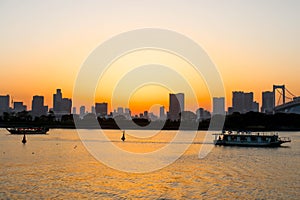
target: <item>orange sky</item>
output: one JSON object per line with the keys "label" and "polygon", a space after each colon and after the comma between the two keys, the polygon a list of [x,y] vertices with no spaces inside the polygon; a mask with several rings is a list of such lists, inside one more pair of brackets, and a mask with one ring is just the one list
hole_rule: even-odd
{"label": "orange sky", "polygon": [[[124,2],[89,2],[85,3],[75,2],[24,2],[0,1],[0,24],[1,28],[0,37],[0,82],[0,95],[10,94],[17,101],[23,101],[30,108],[33,95],[44,95],[46,104],[52,107],[52,95],[57,88],[61,87],[64,97],[72,97],[73,85],[81,65],[93,49],[109,38],[122,32],[140,28],[153,27],[169,29],[187,36],[202,46],[218,68],[223,79],[226,91],[227,106],[231,106],[231,92],[237,90],[254,92],[255,100],[261,103],[261,91],[271,90],[273,84],[286,84],[287,88],[295,94],[300,96],[300,88],[298,82],[298,76],[300,72],[300,42],[299,38],[300,30],[300,3],[296,1],[263,1],[244,2],[240,1],[221,2],[201,1],[190,1],[189,3],[168,1],[133,1],[129,4]],[[163,89],[147,87],[140,89],[134,93],[129,102],[130,107],[137,104],[132,110],[137,113],[150,108],[153,103],[160,103],[168,107],[168,94],[163,95]],[[122,66],[130,67],[148,60],[159,62],[180,71],[185,77],[194,73],[190,70],[178,70],[184,65],[182,61],[169,55],[144,57],[137,55],[141,62],[129,57],[127,61],[121,60]],[[193,83],[194,78],[190,77],[193,87],[196,91],[200,106],[211,110],[210,99],[204,81]],[[195,106],[190,104],[187,98],[187,108],[195,112]],[[107,99],[106,95],[100,96],[96,95],[96,100],[102,101]],[[113,75],[121,71],[119,65],[114,67]],[[87,105],[89,111],[91,105]]]}

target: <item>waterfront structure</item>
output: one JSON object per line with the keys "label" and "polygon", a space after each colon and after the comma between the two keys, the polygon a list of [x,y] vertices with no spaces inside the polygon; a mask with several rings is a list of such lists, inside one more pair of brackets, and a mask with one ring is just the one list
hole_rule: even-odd
{"label": "waterfront structure", "polygon": [[294,96],[293,101],[288,102],[284,104],[277,106],[274,108],[274,113],[287,113],[300,114],[300,97],[295,97]]}
{"label": "waterfront structure", "polygon": [[225,98],[223,97],[214,97],[213,100],[213,115],[225,115]]}
{"label": "waterfront structure", "polygon": [[38,117],[43,115],[47,115],[48,110],[48,106],[45,106],[44,103],[44,96],[40,96],[36,95],[34,97],[33,95],[32,104],[32,108],[31,115],[34,117]]}
{"label": "waterfront structure", "polygon": [[179,120],[180,118],[180,113],[184,111],[184,95],[183,93],[171,94],[170,92],[169,97],[169,106],[168,119],[170,119],[172,121]]}

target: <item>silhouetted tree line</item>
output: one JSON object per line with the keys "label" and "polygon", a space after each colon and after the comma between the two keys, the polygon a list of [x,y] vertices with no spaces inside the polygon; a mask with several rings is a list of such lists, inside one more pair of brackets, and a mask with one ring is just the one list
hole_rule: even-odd
{"label": "silhouetted tree line", "polygon": [[[59,121],[55,116],[54,113],[49,113],[47,116],[33,117],[26,111],[16,113],[4,113],[0,118],[0,127],[21,126],[46,126],[50,128],[99,128],[99,124],[104,129],[118,129],[122,128],[133,129],[138,128],[143,129],[162,129],[166,130],[189,129],[207,130],[209,127],[211,119],[199,121],[196,120],[196,116],[191,113],[185,113],[181,116],[183,120],[173,121],[168,120],[164,121],[157,120],[152,122],[147,119],[135,118],[131,120],[126,119],[124,116],[118,116],[114,118],[101,118],[92,113],[85,115],[82,119],[77,115],[63,115]],[[278,113],[273,115],[255,112],[250,112],[245,114],[235,113],[225,116],[224,130],[255,131],[259,131],[300,130],[300,114],[294,114]],[[221,119],[224,117],[216,115],[212,117]]]}

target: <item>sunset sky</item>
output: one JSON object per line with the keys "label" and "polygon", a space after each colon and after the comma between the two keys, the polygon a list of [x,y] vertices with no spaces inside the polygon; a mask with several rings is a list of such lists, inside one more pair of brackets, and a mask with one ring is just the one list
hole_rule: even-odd
{"label": "sunset sky", "polygon": [[[245,1],[240,0],[216,1],[206,0],[176,1],[172,0],[164,1],[133,1],[75,1],[29,1],[0,0],[0,7],[0,95],[10,94],[17,101],[23,101],[30,108],[33,95],[45,95],[45,103],[52,108],[52,95],[57,88],[61,88],[64,97],[72,97],[73,86],[82,63],[97,46],[115,35],[128,31],[141,28],[158,28],[172,30],[184,35],[198,43],[207,53],[218,68],[223,80],[226,92],[227,107],[231,105],[231,97],[232,91],[240,90],[248,92],[253,90],[255,99],[261,104],[261,91],[272,90],[272,84],[285,84],[287,88],[295,94],[300,96],[299,76],[300,72],[300,1],[263,0]],[[149,109],[154,102],[168,106],[168,89],[156,86],[148,86],[134,92],[129,103],[131,109],[136,113]],[[211,109],[209,94],[204,82],[200,81],[192,86],[197,92],[199,106]],[[186,65],[179,59],[162,53],[158,57],[159,62],[176,67]],[[133,58],[128,62],[118,61],[119,65],[112,66],[111,74],[117,75],[119,71],[118,66],[125,65],[130,68],[132,62],[139,63]],[[155,61],[156,52],[151,52],[142,56],[137,52],[135,56],[141,59]],[[97,91],[96,101],[110,101],[105,92]],[[188,99],[186,109],[195,111],[195,105],[189,105]],[[187,69],[179,73],[193,74]],[[122,102],[115,102],[119,105],[124,106]]]}

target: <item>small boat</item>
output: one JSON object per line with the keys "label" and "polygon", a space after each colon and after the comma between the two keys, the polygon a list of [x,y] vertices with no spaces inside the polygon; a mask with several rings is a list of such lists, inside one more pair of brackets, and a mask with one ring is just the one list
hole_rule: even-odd
{"label": "small boat", "polygon": [[46,134],[49,130],[49,128],[43,127],[14,127],[12,128],[5,128],[12,134]]}
{"label": "small boat", "polygon": [[125,141],[126,137],[125,139],[125,131],[123,131],[123,134],[121,138],[122,141]]}
{"label": "small boat", "polygon": [[291,139],[287,137],[279,137],[278,133],[261,133],[241,132],[234,132],[228,131],[230,132],[225,132],[218,134],[212,134],[215,135],[214,145],[233,146],[242,146],[263,147],[278,147],[282,144],[284,143],[291,142]]}

